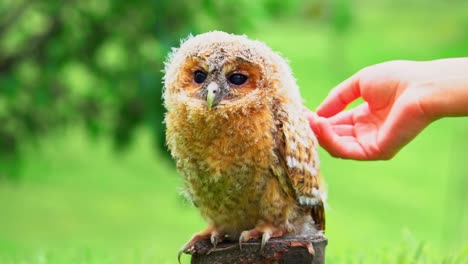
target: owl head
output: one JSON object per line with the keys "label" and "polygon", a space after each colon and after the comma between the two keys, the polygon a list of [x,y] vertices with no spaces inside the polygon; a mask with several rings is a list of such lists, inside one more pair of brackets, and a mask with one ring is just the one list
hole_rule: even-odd
{"label": "owl head", "polygon": [[260,41],[253,41],[242,35],[234,35],[218,31],[214,31],[191,37],[182,42],[180,48],[173,50],[166,63],[164,80],[165,86],[164,96],[166,108],[170,111],[172,107],[181,104],[207,113],[219,111],[236,111],[263,106],[269,103],[277,96],[294,101],[300,98],[298,89],[289,67],[284,59]]}

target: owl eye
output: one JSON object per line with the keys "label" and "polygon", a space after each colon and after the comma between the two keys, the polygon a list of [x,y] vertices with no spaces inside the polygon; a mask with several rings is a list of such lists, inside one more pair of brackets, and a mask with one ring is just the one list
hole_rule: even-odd
{"label": "owl eye", "polygon": [[194,73],[194,78],[195,82],[199,84],[203,83],[206,79],[207,78],[207,74],[205,72],[201,71],[200,72],[199,70]]}
{"label": "owl eye", "polygon": [[246,75],[236,73],[229,76],[229,82],[236,85],[240,85],[246,82],[248,78]]}

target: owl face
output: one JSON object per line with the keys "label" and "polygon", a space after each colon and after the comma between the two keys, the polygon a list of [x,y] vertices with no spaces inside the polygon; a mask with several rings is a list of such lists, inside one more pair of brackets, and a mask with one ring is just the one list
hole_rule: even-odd
{"label": "owl face", "polygon": [[187,95],[194,100],[200,100],[204,102],[209,111],[219,105],[228,104],[243,97],[261,86],[262,77],[261,66],[237,56],[227,56],[222,48],[203,52],[189,56],[180,71],[178,79],[179,81],[178,87]]}

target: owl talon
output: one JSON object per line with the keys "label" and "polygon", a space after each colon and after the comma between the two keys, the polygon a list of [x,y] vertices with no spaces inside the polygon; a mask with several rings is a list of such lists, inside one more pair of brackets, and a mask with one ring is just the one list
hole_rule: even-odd
{"label": "owl talon", "polygon": [[199,238],[196,236],[194,236],[194,238],[186,244],[179,250],[178,255],[178,260],[179,264],[181,263],[180,260],[183,253],[192,254],[196,252],[195,247],[194,245],[200,240],[204,239],[203,238]]}
{"label": "owl talon", "polygon": [[217,234],[219,237],[219,233],[215,230],[213,226],[208,226],[208,227],[193,236],[191,240],[188,242],[179,250],[178,255],[178,260],[179,264],[180,264],[180,259],[182,254],[185,253],[191,254],[195,253],[195,245],[198,241],[210,238],[212,239],[213,235],[213,234]]}
{"label": "owl talon", "polygon": [[242,243],[245,242],[246,242],[252,239],[257,239],[261,237],[262,232],[256,229],[252,229],[252,230],[243,231],[240,236],[239,239],[239,246],[242,251]]}
{"label": "owl talon", "polygon": [[242,249],[242,244],[244,241],[244,237],[246,236],[246,232],[248,231],[243,231],[240,236],[239,239],[239,247],[241,251]]}
{"label": "owl talon", "polygon": [[218,237],[213,235],[211,237],[211,242],[213,246],[213,248],[217,248],[216,247],[218,243]]}
{"label": "owl talon", "polygon": [[190,245],[191,240],[190,242],[185,245],[179,250],[178,255],[178,263],[180,264],[181,262],[180,260],[183,253],[194,253],[195,251],[194,245],[196,242]]}
{"label": "owl talon", "polygon": [[214,230],[211,234],[210,240],[213,245],[213,248],[216,248],[218,244],[219,243],[223,241],[224,236],[219,233],[220,232],[215,231]]}
{"label": "owl talon", "polygon": [[242,243],[248,241],[252,239],[260,239],[261,237],[261,243],[260,252],[264,253],[264,249],[267,243],[270,239],[272,237],[281,237],[284,233],[288,231],[288,228],[278,228],[268,225],[264,225],[266,226],[257,227],[254,229],[249,230],[245,231],[242,232],[239,238],[239,246],[242,251]]}
{"label": "owl talon", "polygon": [[272,233],[268,231],[263,233],[262,238],[260,252],[263,253],[264,251],[265,246],[267,242],[268,242],[271,237]]}

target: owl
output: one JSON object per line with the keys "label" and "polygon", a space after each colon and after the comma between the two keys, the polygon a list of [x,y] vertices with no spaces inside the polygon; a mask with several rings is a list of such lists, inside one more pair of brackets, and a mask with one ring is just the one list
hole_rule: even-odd
{"label": "owl", "polygon": [[214,247],[223,240],[239,241],[239,245],[252,239],[261,239],[261,251],[271,237],[292,236],[303,236],[321,234],[325,228],[324,208],[326,193],[320,173],[316,139],[303,112],[303,105],[297,84],[285,59],[261,42],[251,40],[244,36],[230,34],[218,31],[214,31],[188,38],[168,56],[165,68],[163,99],[167,112],[165,117],[167,145],[184,180],[184,192],[198,209],[208,226],[196,235],[179,251],[179,258],[182,253],[192,252],[197,241],[209,238]]}

